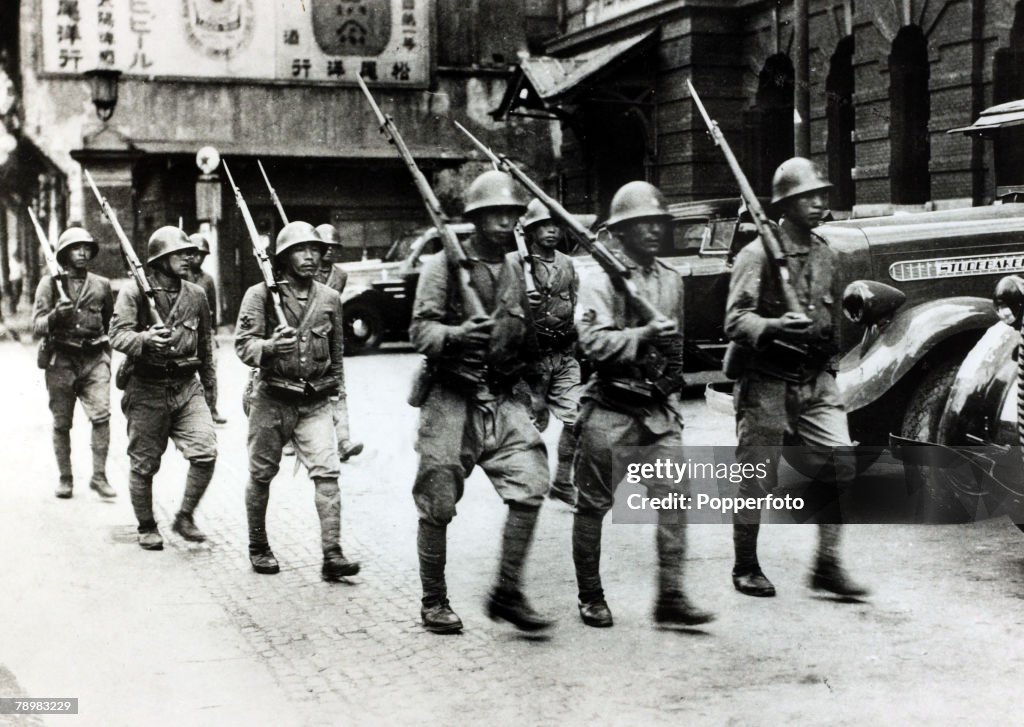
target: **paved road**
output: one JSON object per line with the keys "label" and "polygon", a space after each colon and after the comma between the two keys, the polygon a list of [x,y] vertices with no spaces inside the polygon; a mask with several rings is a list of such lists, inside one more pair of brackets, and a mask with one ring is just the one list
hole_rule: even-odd
{"label": "paved road", "polygon": [[[697,632],[662,632],[650,623],[655,568],[651,526],[607,526],[603,572],[616,627],[602,631],[585,628],[576,617],[570,547],[571,512],[557,503],[544,508],[527,578],[532,601],[561,620],[548,638],[527,638],[484,617],[481,605],[493,575],[504,509],[483,476],[475,472],[450,532],[449,575],[452,603],[467,625],[461,637],[430,636],[419,628],[412,485],[415,412],[403,402],[416,357],[396,352],[349,359],[349,394],[356,432],[368,449],[342,472],[346,553],[363,561],[364,570],[350,585],[321,583],[318,531],[310,480],[287,465],[273,485],[268,529],[283,572],[274,578],[252,574],[245,555],[245,426],[238,402],[246,372],[228,347],[220,348],[223,407],[231,422],[218,432],[221,453],[214,481],[196,519],[211,536],[209,545],[186,544],[168,528],[181,493],[185,465],[172,451],[157,478],[156,497],[168,549],[156,554],[136,547],[126,485],[124,419],[115,417],[111,480],[121,495],[115,503],[100,502],[81,482],[72,501],[56,501],[42,378],[29,347],[3,343],[0,361],[8,385],[0,436],[5,473],[0,491],[0,519],[7,561],[0,610],[5,636],[0,658],[0,695],[80,696],[80,716],[44,719],[45,724],[368,724],[417,720],[421,724],[756,724],[985,723],[1015,721],[1024,642],[1019,638],[1024,579],[1024,540],[1004,521],[968,526],[858,526],[847,529],[849,570],[875,590],[866,603],[842,604],[812,596],[802,583],[813,548],[813,528],[796,526],[765,528],[761,561],[780,591],[776,600],[745,599],[730,587],[731,537],[729,527],[691,527],[687,583],[693,601],[720,614],[718,621]],[[690,444],[733,444],[732,423],[694,399],[686,406]],[[76,471],[87,472],[88,429],[73,432]],[[557,426],[544,435],[553,444]]]}

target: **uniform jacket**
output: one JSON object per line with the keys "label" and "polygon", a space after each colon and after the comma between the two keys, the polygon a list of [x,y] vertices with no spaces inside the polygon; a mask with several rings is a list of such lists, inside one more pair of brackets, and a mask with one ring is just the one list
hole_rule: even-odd
{"label": "uniform jacket", "polygon": [[180,291],[175,295],[170,291],[154,286],[159,310],[165,324],[171,333],[171,345],[165,353],[144,350],[141,333],[149,327],[152,321],[149,310],[149,303],[136,284],[130,283],[121,289],[116,302],[110,328],[110,337],[113,348],[133,358],[139,363],[160,367],[170,362],[198,358],[200,363],[199,372],[200,380],[207,392],[215,391],[216,378],[211,335],[210,312],[205,292],[197,285],[182,279]]}
{"label": "uniform jacket", "polygon": [[[759,237],[743,248],[737,256],[731,276],[726,308],[725,331],[730,339],[748,348],[761,349],[769,342],[765,336],[766,320],[781,317],[787,310],[778,279],[773,270],[762,242]],[[794,239],[802,233],[784,220],[779,227],[781,240],[791,273],[791,281],[806,314],[813,321],[811,342],[821,348],[826,357],[834,355],[838,349],[835,323],[841,296],[834,271],[836,254],[821,237],[810,232],[808,252],[800,252]]]}
{"label": "uniform jacket", "polygon": [[341,294],[347,284],[348,274],[339,264],[335,263],[328,269],[321,268],[316,275],[317,282],[321,283]]}
{"label": "uniform jacket", "polygon": [[[538,256],[533,256],[533,276],[536,287],[542,298],[538,306],[530,306],[532,319],[539,333],[562,333],[573,328],[574,321],[574,310],[579,288],[579,278],[571,258],[556,250],[553,262],[542,261]],[[514,265],[518,266],[519,272],[516,279],[520,284],[525,295],[525,278],[526,271],[521,262],[521,256],[518,252],[508,253]]]}
{"label": "uniform jacket", "polygon": [[109,279],[88,272],[76,296],[71,279],[66,279],[65,288],[74,305],[74,310],[70,324],[58,327],[51,315],[56,308],[59,298],[50,275],[44,276],[40,281],[36,291],[33,318],[34,332],[36,336],[46,336],[57,339],[87,341],[96,339],[106,334],[109,328],[113,309],[113,299]]}
{"label": "uniform jacket", "polygon": [[236,327],[235,348],[240,359],[249,366],[260,368],[263,375],[279,376],[290,379],[312,381],[331,375],[338,382],[343,381],[343,315],[340,297],[337,292],[320,283],[314,281],[305,305],[297,298],[287,283],[280,284],[282,303],[289,325],[297,330],[298,344],[295,351],[286,355],[270,353],[269,340],[278,324],[268,288],[263,282],[249,288],[243,298]]}
{"label": "uniform jacket", "polygon": [[212,328],[216,327],[219,312],[215,282],[212,277],[204,271],[201,270],[192,276],[191,281],[202,288],[206,295],[211,314],[210,319]]}
{"label": "uniform jacket", "polygon": [[[417,350],[431,359],[440,358],[445,351],[450,332],[463,323],[467,316],[446,255],[442,252],[428,259],[425,263],[419,279],[409,332],[411,341]],[[491,358],[505,358],[523,340],[525,313],[513,295],[499,296],[499,291],[511,291],[516,273],[515,265],[503,254],[494,259],[480,257],[475,235],[463,243],[469,262],[471,281],[486,310],[496,318],[497,323],[492,335]]]}

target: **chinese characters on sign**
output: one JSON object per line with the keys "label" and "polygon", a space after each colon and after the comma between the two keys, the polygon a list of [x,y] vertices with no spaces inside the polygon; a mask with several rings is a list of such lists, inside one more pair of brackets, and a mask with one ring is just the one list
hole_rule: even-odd
{"label": "chinese characters on sign", "polygon": [[302,82],[354,83],[356,71],[377,84],[420,86],[429,83],[429,0],[176,0],[42,0],[43,72],[72,75],[94,68],[117,68],[128,76],[280,80]]}

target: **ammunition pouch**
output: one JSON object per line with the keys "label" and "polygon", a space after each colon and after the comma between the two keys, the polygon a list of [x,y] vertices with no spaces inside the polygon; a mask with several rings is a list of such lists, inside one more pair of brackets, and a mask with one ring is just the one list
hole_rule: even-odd
{"label": "ammunition pouch", "polygon": [[48,368],[54,352],[53,346],[49,337],[44,337],[40,342],[37,354],[37,367],[44,370]]}
{"label": "ammunition pouch", "polygon": [[577,339],[577,334],[575,328],[571,327],[564,330],[558,331],[535,324],[538,347],[541,352],[561,351],[566,349],[573,345]]}
{"label": "ammunition pouch", "polygon": [[87,340],[70,338],[65,339],[61,338],[51,338],[51,344],[54,350],[74,354],[91,354],[106,348],[109,340],[107,336],[103,335],[96,338]]}
{"label": "ammunition pouch", "polygon": [[827,364],[829,357],[819,348],[812,345],[793,343],[774,339],[762,350],[750,352],[746,367],[764,375],[794,383],[805,383],[814,379]]}
{"label": "ammunition pouch", "polygon": [[336,379],[330,375],[312,381],[303,379],[290,379],[278,376],[268,376],[261,379],[268,394],[276,399],[289,403],[311,403],[323,400],[339,392],[339,385]]}
{"label": "ammunition pouch", "polygon": [[186,379],[191,377],[201,368],[201,362],[196,356],[184,359],[175,359],[160,363],[138,360],[134,362],[134,369],[132,374],[142,379],[149,380]]}
{"label": "ammunition pouch", "polygon": [[135,359],[128,355],[119,365],[114,378],[116,388],[120,390],[125,390],[130,379],[134,371]]}
{"label": "ammunition pouch", "polygon": [[647,406],[664,402],[671,395],[681,390],[685,385],[682,360],[682,339],[678,337],[668,344],[642,344],[637,362],[633,364],[599,367],[600,389],[604,398],[610,403],[628,407]]}

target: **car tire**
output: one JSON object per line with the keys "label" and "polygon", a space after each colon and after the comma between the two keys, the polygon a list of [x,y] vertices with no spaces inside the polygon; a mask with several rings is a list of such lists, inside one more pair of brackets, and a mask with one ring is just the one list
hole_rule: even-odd
{"label": "car tire", "polygon": [[[956,361],[941,361],[933,367],[921,378],[908,401],[901,426],[901,436],[916,441],[938,443],[940,421],[960,364]],[[908,464],[904,469],[909,493],[919,495],[918,516],[922,522],[956,523],[970,521],[971,514],[962,498],[966,498],[973,482],[959,486],[953,479],[945,476],[948,472],[934,468]]]}
{"label": "car tire", "polygon": [[383,335],[383,324],[380,314],[370,306],[360,302],[344,306],[344,319],[345,353],[349,355],[355,355],[372,351],[380,346]]}

